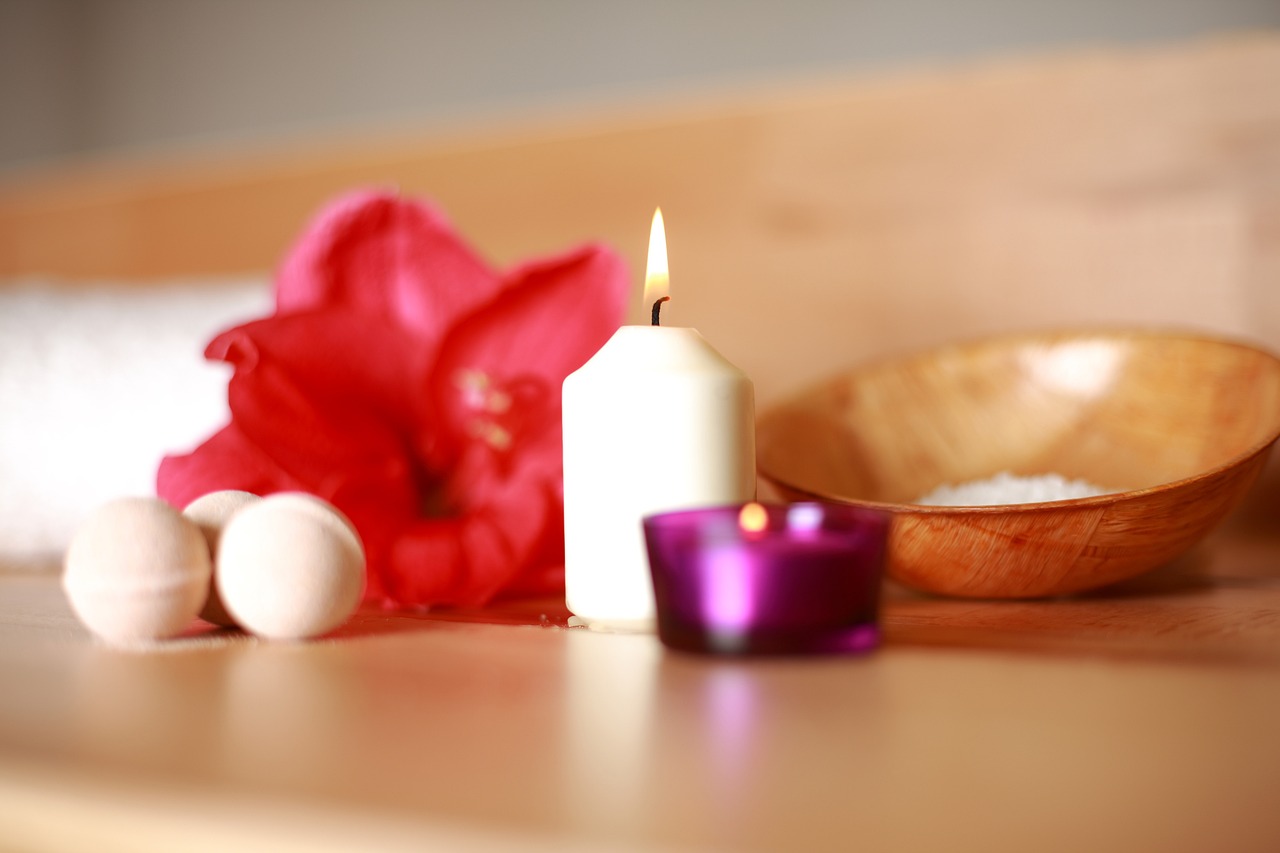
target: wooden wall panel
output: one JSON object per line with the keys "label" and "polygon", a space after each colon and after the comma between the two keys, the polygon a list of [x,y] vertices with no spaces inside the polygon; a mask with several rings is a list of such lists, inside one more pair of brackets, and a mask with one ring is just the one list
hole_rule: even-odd
{"label": "wooden wall panel", "polygon": [[650,210],[661,203],[668,223],[673,281],[672,321],[695,325],[755,377],[762,400],[868,356],[1006,329],[1087,324],[1184,326],[1240,335],[1280,348],[1280,35],[1262,34],[1158,49],[1089,52],[877,77],[831,80],[576,116],[552,116],[443,133],[308,143],[260,150],[169,157],[165,162],[97,163],[8,180],[0,189],[0,277],[26,274],[137,279],[269,269],[314,209],[328,197],[355,186],[382,185],[437,199],[485,254],[502,264],[599,238],[624,250],[640,275]]}

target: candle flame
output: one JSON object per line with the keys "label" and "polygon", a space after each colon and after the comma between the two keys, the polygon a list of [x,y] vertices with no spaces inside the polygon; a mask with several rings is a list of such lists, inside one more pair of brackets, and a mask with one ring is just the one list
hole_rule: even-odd
{"label": "candle flame", "polygon": [[748,533],[760,533],[766,529],[768,521],[767,512],[761,504],[754,502],[744,504],[739,514],[739,524],[742,530]]}
{"label": "candle flame", "polygon": [[644,303],[647,310],[656,301],[669,296],[669,280],[667,250],[663,218],[660,208],[656,208],[652,221],[648,253],[644,292]]}

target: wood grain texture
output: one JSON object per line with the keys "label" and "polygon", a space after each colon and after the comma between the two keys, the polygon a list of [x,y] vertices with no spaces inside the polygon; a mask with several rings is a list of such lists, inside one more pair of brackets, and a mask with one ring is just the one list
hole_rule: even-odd
{"label": "wood grain texture", "polygon": [[462,850],[627,849],[838,850],[855,838],[864,849],[988,851],[1272,850],[1280,840],[1280,819],[1273,807],[1280,766],[1280,592],[1274,536],[1259,556],[1272,568],[1269,578],[1238,578],[1238,539],[1227,537],[1176,565],[1106,594],[1053,602],[999,603],[936,599],[890,590],[884,609],[885,647],[869,657],[732,661],[665,652],[652,635],[610,635],[563,627],[560,602],[508,603],[492,625],[488,613],[404,614],[366,611],[334,638],[305,644],[267,644],[233,632],[200,630],[150,652],[119,652],[94,643],[72,617],[52,575],[0,574],[0,681],[22,688],[0,691],[0,846],[45,850],[116,849],[421,849],[424,844]]}
{"label": "wood grain texture", "polygon": [[[790,498],[811,497],[886,508],[895,514],[888,571],[898,581],[929,592],[970,597],[1019,598],[1068,594],[1113,583],[1162,565],[1185,551],[1224,518],[1255,482],[1280,431],[1280,358],[1233,342],[1161,333],[1087,332],[1008,336],[955,345],[855,369],[764,412],[757,436],[760,472]],[[1026,477],[1053,473],[1103,486],[1110,494],[1055,503],[996,507],[922,507],[915,502],[937,487],[986,479],[1004,471]]]}
{"label": "wood grain texture", "polygon": [[673,285],[670,322],[694,326],[755,380],[761,401],[867,357],[995,331],[1101,323],[1186,326],[1240,335],[1280,348],[1280,35],[1260,34],[1188,45],[1078,53],[866,78],[834,79],[628,108],[389,138],[302,142],[269,150],[147,157],[9,178],[0,187],[0,276],[33,273],[133,279],[268,270],[321,202],[354,186],[381,185],[436,199],[483,253],[502,266],[594,238],[616,245],[632,263],[639,288],[649,216],[660,203],[667,219]]}
{"label": "wood grain texture", "polygon": [[[340,635],[307,644],[264,644],[232,632],[199,632],[146,655],[95,645],[69,613],[52,573],[0,571],[0,848],[59,850],[832,849],[995,851],[1280,850],[1280,678],[1280,477],[1268,476],[1222,529],[1164,568],[1095,593],[1058,600],[999,602],[935,598],[891,587],[884,607],[885,648],[869,658],[740,662],[666,654],[653,638],[563,629],[561,602],[515,602],[480,613],[363,613]],[[763,405],[859,361],[994,332],[1075,325],[1188,326],[1280,344],[1280,36],[1260,35],[1161,48],[1091,52],[805,85],[445,133],[95,164],[6,179],[0,185],[0,273],[137,280],[269,269],[312,211],[335,193],[371,183],[437,199],[483,252],[501,266],[593,238],[615,243],[640,271],[648,216],[661,203],[668,221],[676,323],[693,325],[754,379]],[[1134,457],[1131,477],[1174,463]]]}

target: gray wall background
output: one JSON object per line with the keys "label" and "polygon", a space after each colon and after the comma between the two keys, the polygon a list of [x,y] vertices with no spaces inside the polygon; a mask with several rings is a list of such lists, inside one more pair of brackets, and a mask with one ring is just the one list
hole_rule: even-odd
{"label": "gray wall background", "polygon": [[784,0],[130,0],[0,0],[0,170],[72,155],[214,144],[382,125],[415,124],[550,105],[590,105],[683,90],[1081,46],[1157,42],[1280,25],[1280,0]]}

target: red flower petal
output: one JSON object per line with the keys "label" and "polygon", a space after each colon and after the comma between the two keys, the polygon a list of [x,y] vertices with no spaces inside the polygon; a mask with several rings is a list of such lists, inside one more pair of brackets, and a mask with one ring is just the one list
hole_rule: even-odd
{"label": "red flower petal", "polygon": [[250,323],[222,334],[211,343],[205,354],[231,363],[236,368],[228,387],[228,400],[235,423],[257,446],[270,449],[273,459],[293,477],[317,487],[331,470],[367,466],[378,468],[409,455],[412,432],[422,419],[424,365],[416,342],[375,318],[330,310],[283,316]]}
{"label": "red flower petal", "polygon": [[456,518],[420,520],[404,528],[394,543],[378,582],[386,597],[398,603],[475,606],[485,604],[508,586],[531,574],[544,574],[546,568],[532,564],[548,531],[560,531],[562,522],[558,499],[540,487],[540,476],[530,482],[517,475],[475,499],[475,505]]}
{"label": "red flower petal", "polygon": [[[394,545],[404,530],[418,519],[420,514],[419,498],[421,485],[417,481],[413,471],[393,462],[380,469],[369,467],[359,470],[336,469],[327,479],[324,492],[318,492],[345,513],[359,533],[367,555],[368,575],[365,594],[367,599],[392,603],[403,603],[388,595],[383,581]],[[431,567],[420,567],[420,571],[431,572]]]}
{"label": "red flower petal", "polygon": [[360,192],[342,198],[322,211],[291,250],[277,276],[277,311],[283,314],[323,307],[342,306],[349,310],[378,314],[413,331],[420,343],[431,352],[447,330],[461,316],[493,297],[500,285],[498,276],[468,248],[442,214],[429,205],[388,193]]}
{"label": "red flower petal", "polygon": [[163,458],[157,472],[156,490],[159,496],[180,509],[208,492],[228,489],[238,489],[261,495],[274,492],[305,489],[304,484],[292,477],[279,466],[271,455],[245,437],[242,431],[233,423],[218,431],[192,452],[184,455],[170,455]]}
{"label": "red flower petal", "polygon": [[586,361],[614,332],[623,314],[629,281],[619,256],[600,247],[588,247],[560,259],[525,266],[511,276],[512,283],[499,296],[456,327],[442,346],[433,384],[438,414],[451,429],[449,497],[459,514],[458,518],[416,522],[396,543],[381,585],[393,600],[420,603],[483,604],[511,585],[540,591],[560,578],[563,558],[560,386],[565,376]]}
{"label": "red flower petal", "polygon": [[561,476],[560,384],[609,337],[623,317],[628,281],[620,258],[594,246],[496,278],[464,245],[441,215],[424,204],[367,192],[346,199],[324,211],[280,270],[277,316],[231,330],[212,341],[206,354],[235,366],[228,394],[234,422],[189,455],[165,458],[156,481],[160,494],[181,505],[213,489],[240,488],[262,494],[298,488],[328,499],[349,516],[363,538],[369,557],[368,597],[396,604],[481,604],[505,592],[545,592],[563,583],[563,520]]}
{"label": "red flower petal", "polygon": [[[592,356],[618,327],[624,314],[630,284],[625,264],[617,254],[600,246],[588,246],[556,259],[529,264],[512,272],[509,284],[496,299],[456,325],[441,348],[433,377],[434,410],[440,415],[452,441],[464,442],[478,435],[496,436],[495,426],[516,443],[522,435],[545,427],[556,431],[555,440],[544,449],[556,455],[555,469],[559,472],[559,414],[561,385],[565,377]],[[476,382],[483,383],[490,396],[476,396]]]}

